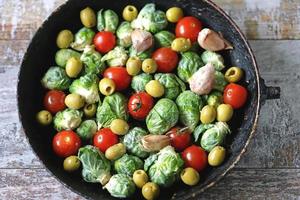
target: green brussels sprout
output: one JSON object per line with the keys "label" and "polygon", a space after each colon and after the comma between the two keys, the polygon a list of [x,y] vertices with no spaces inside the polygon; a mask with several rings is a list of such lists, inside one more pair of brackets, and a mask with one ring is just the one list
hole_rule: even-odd
{"label": "green brussels sprout", "polygon": [[128,58],[128,56],[126,50],[125,51],[124,47],[118,46],[114,48],[114,49],[110,51],[102,57],[101,61],[103,62],[106,61],[109,66],[123,66],[125,65]]}
{"label": "green brussels sprout", "polygon": [[217,90],[221,92],[223,92],[225,88],[226,85],[228,84],[225,78],[224,74],[218,71],[216,71],[215,74],[215,83],[213,89]]}
{"label": "green brussels sprout", "polygon": [[144,158],[148,156],[150,154],[144,150],[142,144],[141,145],[141,140],[143,136],[147,135],[147,133],[144,129],[137,127],[136,127],[132,129],[124,136],[123,141],[124,145],[125,145],[128,152],[132,154],[141,158]]}
{"label": "green brussels sprout", "polygon": [[199,125],[194,129],[193,133],[194,141],[197,142],[204,132],[209,129],[215,126],[213,125],[215,124],[201,124]]}
{"label": "green brussels sprout", "polygon": [[168,24],[167,18],[166,17],[165,12],[158,10],[155,9],[155,4],[151,3],[149,3],[144,6],[139,13],[137,18],[136,19],[132,21],[131,26],[135,29],[141,29],[154,33],[156,33],[164,29]]}
{"label": "green brussels sprout", "polygon": [[99,151],[99,149],[95,147],[90,145],[86,145],[85,147],[80,148],[78,153],[78,157],[82,164],[82,175],[83,179],[87,182],[95,183],[99,183],[99,182],[103,185],[105,185],[109,180],[111,176],[110,172],[111,168],[111,166],[110,161],[106,159],[103,153]]}
{"label": "green brussels sprout", "polygon": [[188,82],[188,80],[198,69],[204,65],[200,57],[197,53],[189,51],[188,52],[182,53],[182,57],[179,62],[177,69],[177,73],[180,79],[184,81],[184,82]]}
{"label": "green brussels sprout", "polygon": [[71,80],[67,75],[64,69],[54,66],[49,68],[44,76],[41,81],[42,85],[46,88],[52,90],[64,90],[68,89],[71,84]]}
{"label": "green brussels sprout", "polygon": [[102,104],[99,104],[97,111],[96,117],[97,119],[98,128],[107,127],[109,127],[111,123],[114,119],[122,119],[126,121],[127,121],[128,117],[127,106],[127,100],[125,96],[124,96],[120,93],[115,93],[113,94],[105,97]]}
{"label": "green brussels sprout", "polygon": [[114,162],[114,169],[117,173],[121,174],[125,174],[131,177],[136,170],[144,168],[143,167],[143,161],[139,158],[135,156],[126,154],[123,155],[123,156]]}
{"label": "green brussels sprout", "polygon": [[95,32],[91,29],[84,27],[83,26],[75,35],[75,40],[70,46],[74,49],[79,51],[83,51],[84,49],[87,45],[91,45],[93,41],[94,35],[95,37]]}
{"label": "green brussels sprout", "polygon": [[68,108],[64,110],[57,113],[56,114],[54,117],[54,127],[57,131],[68,130],[73,130],[77,128],[80,124],[81,123],[83,114],[82,111],[81,111]]}
{"label": "green brussels sprout", "polygon": [[125,21],[121,23],[116,32],[116,33],[118,40],[118,44],[126,48],[130,46],[131,46],[132,42],[131,38],[131,34],[133,31],[132,27],[130,22]]}
{"label": "green brussels sprout", "polygon": [[184,166],[184,162],[179,154],[175,152],[174,148],[170,146],[167,146],[161,150],[156,154],[153,155],[149,157],[145,160],[144,170],[147,171],[151,181],[159,185],[164,187],[168,187],[172,185],[178,178],[180,173]]}
{"label": "green brussels sprout", "polygon": [[129,56],[132,57],[137,57],[141,60],[143,61],[144,60],[148,58],[151,58],[151,56],[153,49],[151,48],[145,51],[141,52],[137,52],[133,47],[132,45],[129,49]]}
{"label": "green brussels sprout", "polygon": [[71,49],[61,49],[57,51],[55,57],[55,61],[57,65],[61,67],[65,67],[67,62],[71,57],[80,58],[81,54]]}
{"label": "green brussels sprout", "polygon": [[161,98],[155,105],[149,113],[147,117],[146,118],[146,124],[148,129],[150,133],[155,134],[160,134],[160,135],[165,133],[171,128],[177,124],[179,116],[179,112],[177,107],[175,103],[171,100],[166,98]]}
{"label": "green brussels sprout", "polygon": [[98,90],[98,80],[99,82],[97,75],[93,74],[86,74],[78,79],[74,80],[71,85],[69,89],[70,93],[75,93],[80,95],[85,99],[86,103],[91,104],[95,103],[101,100],[100,99],[100,98]]}
{"label": "green brussels sprout", "polygon": [[199,122],[200,116],[200,112],[204,104],[201,97],[193,92],[188,90],[183,92],[177,97],[176,102],[177,105],[179,110],[179,119],[181,123],[190,129],[190,131],[193,131]]}
{"label": "green brussels sprout", "polygon": [[216,91],[217,90],[213,91],[208,95],[204,95],[206,96],[206,101],[208,105],[213,106],[216,108],[221,104],[223,103],[223,96],[222,92]]}
{"label": "green brussels sprout", "polygon": [[84,72],[85,70],[85,74],[91,73],[95,74],[99,74],[103,72],[104,71],[106,66],[105,65],[101,60],[102,57],[100,53],[96,51],[94,45],[87,45],[84,50],[83,54],[81,55],[80,60],[84,63],[85,67]]}
{"label": "green brussels sprout", "polygon": [[98,22],[97,27],[98,31],[109,31],[115,33],[115,32],[117,29],[119,22],[119,18],[117,14],[112,10],[108,9],[108,10],[101,9],[97,14],[97,20]]}
{"label": "green brussels sprout", "polygon": [[225,68],[224,61],[223,57],[219,54],[211,51],[205,51],[201,54],[201,58],[204,63],[205,64],[210,63],[214,66],[215,70],[220,71]]}
{"label": "green brussels sprout", "polygon": [[168,31],[167,31],[164,30],[159,32],[154,35],[155,40],[158,47],[171,47],[171,44],[174,39],[175,39],[175,35],[172,33]]}
{"label": "green brussels sprout", "polygon": [[157,80],[163,85],[165,90],[164,97],[172,100],[176,99],[178,95],[182,92],[186,90],[186,86],[185,85],[175,74],[169,73],[159,73],[154,75],[155,80]]}
{"label": "green brussels sprout", "polygon": [[134,91],[137,92],[145,91],[145,87],[148,82],[152,80],[153,80],[153,79],[152,75],[144,73],[142,73],[138,75],[133,77],[132,79],[131,86]]}
{"label": "green brussels sprout", "polygon": [[93,120],[85,120],[85,122],[84,120],[76,130],[76,133],[83,139],[87,140],[93,138],[94,135],[97,131],[97,125],[95,121]]}
{"label": "green brussels sprout", "polygon": [[112,196],[118,198],[127,198],[134,194],[136,188],[132,178],[124,174],[116,174],[112,176],[109,181],[104,187],[105,190],[106,188],[111,195]]}

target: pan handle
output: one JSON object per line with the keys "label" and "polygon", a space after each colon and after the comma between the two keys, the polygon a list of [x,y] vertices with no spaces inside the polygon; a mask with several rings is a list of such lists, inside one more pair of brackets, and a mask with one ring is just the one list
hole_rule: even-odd
{"label": "pan handle", "polygon": [[265,100],[275,99],[279,99],[280,97],[281,89],[280,87],[270,86],[266,86],[265,81],[264,79],[260,78],[261,85],[262,97],[262,101],[265,102]]}

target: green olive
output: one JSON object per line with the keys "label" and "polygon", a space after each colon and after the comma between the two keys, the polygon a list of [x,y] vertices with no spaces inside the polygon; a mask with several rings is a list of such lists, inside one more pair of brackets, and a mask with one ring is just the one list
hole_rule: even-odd
{"label": "green olive", "polygon": [[50,124],[52,121],[52,116],[50,112],[46,110],[41,110],[43,111],[38,112],[36,118],[39,124],[44,125],[45,125],[45,126]]}
{"label": "green olive", "polygon": [[108,96],[114,93],[116,88],[116,86],[113,80],[112,80],[108,78],[103,78],[99,83],[99,89],[102,94]]}
{"label": "green olive", "polygon": [[136,185],[138,188],[142,188],[148,181],[149,179],[147,173],[143,170],[136,170],[133,175],[133,180]]}
{"label": "green olive", "polygon": [[216,116],[217,115],[216,110],[213,106],[207,105],[203,107],[200,113],[200,120],[203,124],[207,124],[211,123],[215,120]]}
{"label": "green olive", "polygon": [[149,59],[145,59],[142,64],[142,70],[146,73],[150,74],[155,73],[157,69],[157,65],[154,59],[148,58]]}
{"label": "green olive", "polygon": [[85,27],[90,28],[94,27],[96,24],[96,16],[94,10],[89,7],[84,8],[86,9],[81,10],[80,14],[80,18],[82,23]]}
{"label": "green olive", "polygon": [[129,127],[128,123],[124,120],[120,119],[115,119],[111,122],[110,127],[111,131],[116,134],[119,135],[124,135],[128,132],[129,128]]}
{"label": "green olive", "polygon": [[227,104],[220,104],[217,108],[217,121],[222,122],[227,122],[232,118],[233,114],[233,109],[231,105]]}
{"label": "green olive", "polygon": [[136,7],[132,5],[129,5],[125,7],[122,14],[125,21],[129,21],[130,22],[134,20],[137,16],[138,15],[138,11]]}
{"label": "green olive", "polygon": [[87,118],[91,118],[95,116],[96,112],[97,109],[96,104],[86,104],[84,107],[83,112],[84,110],[84,113]]}
{"label": "green olive", "polygon": [[142,188],[142,192],[143,196],[146,200],[152,200],[156,199],[159,195],[160,191],[159,187],[156,183],[152,182],[150,182],[146,183]]}
{"label": "green olive", "polygon": [[58,47],[62,49],[64,48],[68,48],[73,41],[74,39],[74,37],[71,31],[69,30],[63,30],[61,31],[60,31],[57,37],[56,42]]}
{"label": "green olive", "polygon": [[75,93],[70,93],[72,94],[68,94],[65,99],[65,104],[68,108],[75,109],[79,109],[83,107],[85,102],[84,98],[80,95]]}
{"label": "green olive", "polygon": [[226,152],[225,148],[220,146],[217,146],[213,148],[208,155],[208,161],[209,165],[214,166],[218,166],[222,164],[225,158]]}
{"label": "green olive", "polygon": [[80,59],[75,57],[72,57],[67,61],[66,66],[66,73],[69,77],[74,78],[76,78],[78,76],[82,69],[83,65]]}
{"label": "green olive", "polygon": [[228,82],[232,83],[237,82],[242,79],[243,75],[244,74],[242,69],[238,67],[232,67],[228,69],[225,74],[225,78]]}
{"label": "green olive", "polygon": [[66,158],[65,159],[63,163],[64,170],[70,172],[77,171],[75,170],[79,169],[81,163],[80,162],[80,161],[77,156],[70,156]]}
{"label": "green olive", "polygon": [[159,81],[155,80],[152,80],[148,82],[145,87],[146,92],[153,97],[157,98],[163,96],[164,92],[164,87]]}
{"label": "green olive", "polygon": [[177,52],[184,52],[190,49],[192,45],[190,39],[182,38],[176,38],[176,39],[172,41],[171,48],[173,50]]}
{"label": "green olive", "polygon": [[184,15],[182,9],[178,7],[172,7],[168,9],[166,13],[167,20],[170,22],[174,23],[178,22],[181,18],[183,18]]}
{"label": "green olive", "polygon": [[126,65],[126,69],[129,75],[134,76],[140,73],[142,66],[142,61],[137,57],[130,57],[127,61]]}
{"label": "green olive", "polygon": [[183,169],[181,173],[181,180],[186,184],[192,186],[196,185],[199,181],[200,180],[200,176],[198,172],[194,169],[190,167]]}
{"label": "green olive", "polygon": [[108,148],[105,152],[105,157],[109,160],[115,160],[123,156],[126,152],[126,148],[124,144],[120,143],[116,144]]}

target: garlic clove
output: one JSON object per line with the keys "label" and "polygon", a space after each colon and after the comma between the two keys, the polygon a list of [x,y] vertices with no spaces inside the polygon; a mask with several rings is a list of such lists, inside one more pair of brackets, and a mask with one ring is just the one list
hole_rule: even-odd
{"label": "garlic clove", "polygon": [[223,38],[222,34],[220,34],[210,29],[206,28],[203,28],[199,33],[198,38],[198,42],[201,47],[206,50],[213,51],[218,51],[226,49],[233,49],[233,47],[227,40]]}
{"label": "garlic clove", "polygon": [[158,151],[169,145],[170,145],[171,140],[170,137],[169,137],[165,135],[155,135],[151,134],[143,137],[141,141],[143,146],[144,150],[149,152]]}

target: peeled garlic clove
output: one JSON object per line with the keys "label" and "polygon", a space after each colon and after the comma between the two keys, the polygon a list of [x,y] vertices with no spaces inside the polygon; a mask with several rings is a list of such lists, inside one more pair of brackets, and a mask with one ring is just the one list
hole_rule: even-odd
{"label": "peeled garlic clove", "polygon": [[151,135],[151,134],[143,137],[141,141],[144,149],[149,152],[158,151],[167,146],[170,145],[171,140],[170,137],[169,137],[165,135]]}
{"label": "peeled garlic clove", "polygon": [[143,30],[139,29],[135,29],[131,34],[131,38],[133,47],[137,52],[142,52],[148,49],[154,44],[154,40],[152,34],[150,32]]}
{"label": "peeled garlic clove", "polygon": [[198,38],[198,42],[201,47],[206,50],[213,51],[218,51],[226,49],[233,49],[232,45],[226,40],[224,39],[222,35],[210,29],[206,28],[203,28],[199,33]]}

